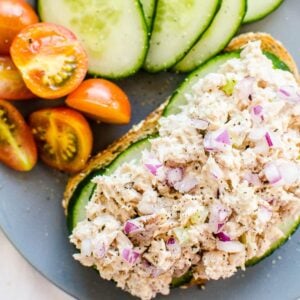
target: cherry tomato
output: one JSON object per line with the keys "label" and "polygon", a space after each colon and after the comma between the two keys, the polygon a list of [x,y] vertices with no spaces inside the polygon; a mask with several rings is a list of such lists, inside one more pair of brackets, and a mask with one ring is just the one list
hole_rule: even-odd
{"label": "cherry tomato", "polygon": [[125,124],[129,123],[131,115],[131,109],[129,100],[125,93],[116,85],[109,81],[102,79],[90,79],[84,81],[80,86],[67,97],[66,102],[69,106],[87,114],[89,116],[97,120],[108,123],[121,124]]}
{"label": "cherry tomato", "polygon": [[30,129],[25,122],[24,118],[22,116],[14,106],[4,100],[0,100],[0,159],[3,163],[12,168],[19,171],[28,171],[32,169],[35,165],[37,161],[37,151],[35,143]]}
{"label": "cherry tomato", "polygon": [[33,112],[30,116],[29,120],[32,131],[37,144],[39,153],[42,160],[48,165],[59,170],[71,173],[75,173],[81,170],[85,165],[91,153],[93,140],[92,133],[89,125],[85,118],[80,113],[68,108],[61,107],[57,108],[48,108]]}
{"label": "cherry tomato", "polygon": [[0,54],[9,54],[9,49],[14,38],[21,30],[27,26],[38,22],[38,17],[33,9],[26,1],[18,0],[1,0],[0,3]]}
{"label": "cherry tomato", "polygon": [[16,67],[9,56],[0,56],[0,99],[12,100],[16,100],[31,99],[36,97],[27,88],[18,69]]}
{"label": "cherry tomato", "polygon": [[74,34],[64,27],[48,23],[38,23],[33,25],[28,26],[17,35],[12,44],[10,51],[13,60],[15,64],[20,71],[27,87],[35,94],[42,98],[54,99],[62,97],[73,91],[82,81],[87,73],[88,61],[86,53]]}

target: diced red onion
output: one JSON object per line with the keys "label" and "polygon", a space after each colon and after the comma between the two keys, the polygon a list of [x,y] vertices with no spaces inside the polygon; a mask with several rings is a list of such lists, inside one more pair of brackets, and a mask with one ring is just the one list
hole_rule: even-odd
{"label": "diced red onion", "polygon": [[217,163],[215,163],[211,166],[210,170],[212,174],[216,179],[220,179],[224,177],[224,174],[222,170]]}
{"label": "diced red onion", "polygon": [[81,241],[81,254],[84,256],[90,256],[92,252],[92,245],[91,240],[87,239]]}
{"label": "diced red onion", "polygon": [[172,237],[168,239],[166,243],[167,247],[170,246],[172,246],[176,244],[176,242],[175,238]]}
{"label": "diced red onion", "polygon": [[214,132],[210,132],[205,135],[203,143],[204,145],[204,149],[207,151],[220,151],[224,150],[227,146],[231,144],[230,138],[227,130],[222,129]]}
{"label": "diced red onion", "polygon": [[264,169],[264,173],[266,177],[270,184],[275,184],[282,180],[282,176],[279,169],[278,168],[275,163],[270,163],[266,165]]}
{"label": "diced red onion", "polygon": [[166,243],[166,246],[168,250],[175,254],[175,253],[179,253],[181,250],[181,248],[179,244],[176,240],[176,239],[172,237],[168,239]]}
{"label": "diced red onion", "polygon": [[127,221],[124,226],[124,232],[126,235],[140,232],[144,230],[144,228],[137,224],[132,221]]}
{"label": "diced red onion", "polygon": [[131,264],[135,264],[140,257],[140,253],[137,252],[130,248],[124,248],[122,252],[122,258],[126,261]]}
{"label": "diced red onion", "polygon": [[272,218],[272,211],[271,211],[267,208],[263,206],[261,206],[258,211],[258,215],[257,213],[258,218],[261,222],[266,223]]}
{"label": "diced red onion", "polygon": [[162,274],[163,271],[161,269],[157,268],[151,264],[148,260],[144,259],[142,261],[142,265],[143,265],[147,272],[152,278],[156,278],[157,277],[161,274]]}
{"label": "diced red onion", "polygon": [[265,135],[265,138],[269,147],[273,147],[274,146],[273,139],[271,137],[270,133],[267,132]]}
{"label": "diced red onion", "polygon": [[264,121],[263,108],[261,105],[257,105],[252,108],[253,115],[252,116],[254,121],[260,122]]}
{"label": "diced red onion", "polygon": [[259,178],[258,174],[255,174],[250,171],[247,171],[244,175],[244,179],[250,184],[251,184],[255,186],[260,186],[261,184],[260,178]]}
{"label": "diced red onion", "polygon": [[279,88],[278,92],[278,96],[282,99],[288,101],[296,103],[294,102],[300,102],[300,89],[293,86],[287,86]]}
{"label": "diced red onion", "polygon": [[153,158],[148,158],[144,163],[145,167],[154,175],[157,175],[157,170],[164,165],[157,159]]}
{"label": "diced red onion", "polygon": [[104,257],[107,251],[107,247],[106,247],[104,242],[100,244],[93,252],[93,253],[95,257],[100,259]]}
{"label": "diced red onion", "polygon": [[227,130],[226,128],[225,130],[216,137],[216,141],[227,145],[230,145],[231,143],[228,131]]}
{"label": "diced red onion", "polygon": [[282,88],[281,87],[278,91],[281,95],[282,93],[282,96],[286,97],[290,97],[291,95],[286,89]]}
{"label": "diced red onion", "polygon": [[217,232],[220,232],[221,230],[225,224],[223,223],[219,223],[217,226]]}
{"label": "diced red onion", "polygon": [[220,241],[224,242],[228,242],[232,240],[231,239],[227,234],[223,232],[220,232],[216,234],[216,235]]}
{"label": "diced red onion", "polygon": [[152,278],[156,278],[164,272],[164,271],[158,268],[156,268],[153,266],[152,265],[151,276]]}
{"label": "diced red onion", "polygon": [[198,182],[198,180],[194,177],[190,175],[186,175],[182,180],[177,182],[174,184],[174,188],[180,192],[181,193],[185,193],[189,192],[197,186]]}
{"label": "diced red onion", "polygon": [[300,170],[298,166],[298,165],[293,162],[286,161],[282,161],[280,162],[267,164],[264,170],[265,175],[268,180],[271,184],[287,184],[289,185],[295,183],[298,179],[299,181],[300,174]]}
{"label": "diced red onion", "polygon": [[204,138],[203,145],[204,143],[204,149],[207,151],[212,151],[217,150],[217,144],[214,139],[212,133],[210,133],[210,132],[206,134]]}
{"label": "diced red onion", "polygon": [[230,213],[226,207],[221,204],[214,204],[216,205],[212,205],[210,209],[209,224],[213,233],[217,234],[222,228],[226,222],[228,218]]}
{"label": "diced red onion", "polygon": [[261,115],[263,110],[263,107],[261,105],[257,105],[253,107],[253,111],[255,115]]}
{"label": "diced red onion", "polygon": [[158,165],[150,164],[146,163],[148,164],[145,164],[146,168],[154,175],[158,174],[157,173],[158,168],[159,168],[163,165]]}
{"label": "diced red onion", "polygon": [[253,88],[254,88],[255,78],[251,77],[246,77],[237,83],[236,88],[237,94],[240,99],[247,99],[252,100]]}
{"label": "diced red onion", "polygon": [[199,119],[192,119],[191,121],[191,125],[197,129],[204,130],[206,130],[208,128],[209,124],[209,122],[205,120]]}
{"label": "diced red onion", "polygon": [[229,253],[236,253],[241,252],[245,250],[245,245],[238,241],[227,241],[225,242],[221,241],[217,241],[217,248],[218,250],[223,251]]}
{"label": "diced red onion", "polygon": [[229,215],[228,210],[225,208],[221,208],[218,213],[219,223],[222,223],[220,224],[224,223],[227,219]]}
{"label": "diced red onion", "polygon": [[182,180],[183,178],[183,169],[181,168],[168,168],[166,176],[167,182],[170,186],[174,186],[174,184]]}

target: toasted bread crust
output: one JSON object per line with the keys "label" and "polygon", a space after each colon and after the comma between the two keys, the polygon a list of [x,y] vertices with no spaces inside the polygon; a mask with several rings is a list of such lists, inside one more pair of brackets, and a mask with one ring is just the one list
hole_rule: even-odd
{"label": "toasted bread crust", "polygon": [[[64,196],[62,203],[67,215],[67,208],[71,197],[78,184],[95,169],[100,169],[108,165],[122,152],[130,145],[148,136],[157,132],[157,127],[158,121],[162,114],[164,107],[168,104],[168,100],[160,106],[145,119],[135,126],[126,134],[112,144],[106,149],[99,153],[90,160],[84,169],[78,174],[70,178],[65,189]],[[300,78],[297,66],[291,55],[288,52],[281,43],[268,34],[264,33],[246,33],[234,38],[230,43],[225,50],[227,52],[240,49],[250,41],[261,40],[262,49],[270,52],[274,54],[284,62],[285,62],[292,72],[299,83],[300,83]]]}

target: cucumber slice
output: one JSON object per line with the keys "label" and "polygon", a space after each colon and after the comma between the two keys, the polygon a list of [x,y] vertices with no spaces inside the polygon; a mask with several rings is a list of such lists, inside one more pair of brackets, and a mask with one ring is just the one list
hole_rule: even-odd
{"label": "cucumber slice", "polygon": [[[182,84],[176,90],[171,97],[168,104],[164,110],[163,115],[166,116],[179,113],[182,105],[186,104],[187,101],[185,95],[191,92],[194,85],[199,79],[205,76],[210,73],[216,72],[218,68],[228,60],[231,59],[240,57],[239,51],[235,51],[237,52],[224,53],[217,56],[211,59],[202,65],[188,76],[186,78]],[[287,71],[290,71],[289,67],[275,55],[269,52],[264,51],[264,54],[272,61],[274,69],[279,69]]]}
{"label": "cucumber slice", "polygon": [[97,185],[92,182],[93,177],[101,175],[101,172],[93,172],[93,176],[89,177],[88,177],[82,182],[73,195],[68,207],[67,224],[69,231],[72,232],[72,231],[80,221],[84,220],[86,215],[85,208],[88,203],[90,200],[96,186]]}
{"label": "cucumber slice", "polygon": [[145,69],[150,72],[156,72],[164,70],[172,66],[181,59],[197,40],[199,37],[210,24],[219,6],[219,0],[158,0],[150,42],[150,45],[144,66]]}
{"label": "cucumber slice", "polygon": [[274,242],[264,254],[258,257],[255,257],[251,259],[246,262],[246,266],[253,266],[258,263],[265,258],[269,256],[277,249],[281,246],[288,241],[288,240],[297,229],[299,227],[300,223],[300,218],[296,219],[297,220],[290,218],[285,220],[283,220],[285,221],[278,225],[278,228],[282,231],[283,235],[284,236],[280,239]]}
{"label": "cucumber slice", "polygon": [[138,162],[141,158],[143,150],[150,148],[150,143],[149,138],[141,140],[133,144],[124,151],[107,167],[103,169],[94,171],[86,178],[80,184],[76,189],[70,201],[68,208],[67,224],[70,231],[71,232],[78,222],[84,220],[85,216],[85,208],[87,204],[91,198],[95,188],[96,184],[92,182],[93,178],[102,175],[109,175],[113,173],[118,167],[126,162],[133,161]]}
{"label": "cucumber slice", "polygon": [[271,13],[279,7],[283,2],[283,0],[248,0],[247,3],[248,6],[246,15],[243,21],[244,25],[246,23],[250,23],[261,19],[265,17]]}
{"label": "cucumber slice", "polygon": [[65,26],[70,29],[76,34],[83,44],[89,59],[89,73],[108,78],[119,78],[128,76],[135,73],[142,65],[146,55],[148,43],[148,34],[141,6],[138,0],[78,0],[74,1],[70,0],[39,0],[38,7],[40,16],[43,21],[50,22]]}
{"label": "cucumber slice", "polygon": [[246,0],[223,0],[220,8],[212,23],[200,39],[181,61],[173,69],[180,72],[188,72],[193,70],[224,49],[235,34],[241,25],[246,12],[247,5]]}
{"label": "cucumber slice", "polygon": [[[300,218],[296,219],[288,219],[278,225],[278,228],[282,231],[283,235],[284,236],[280,239],[274,242],[266,252],[261,256],[252,258],[246,262],[246,267],[250,267],[255,265],[261,261],[265,258],[269,256],[276,250],[281,246],[286,243],[293,234],[298,228],[300,225]],[[184,285],[192,284],[191,283],[193,280],[193,276],[191,270],[188,270],[185,274],[180,277],[172,279],[171,287],[175,288]]]}
{"label": "cucumber slice", "polygon": [[227,60],[235,58],[239,58],[239,52],[232,52],[230,53],[222,54],[211,59],[208,62],[201,66],[189,75],[175,92],[171,97],[168,104],[163,113],[164,116],[167,116],[179,113],[181,106],[187,103],[186,94],[191,92],[194,85],[199,79],[205,76],[210,73],[216,72],[220,66],[226,62]]}
{"label": "cucumber slice", "polygon": [[185,274],[180,277],[176,278],[173,278],[172,283],[171,281],[171,286],[172,288],[176,288],[190,283],[191,282],[193,278],[193,274],[191,270],[188,270]]}
{"label": "cucumber slice", "polygon": [[152,26],[152,22],[154,14],[156,4],[156,0],[140,0],[141,4],[143,8],[145,18],[147,26],[148,26],[149,32]]}

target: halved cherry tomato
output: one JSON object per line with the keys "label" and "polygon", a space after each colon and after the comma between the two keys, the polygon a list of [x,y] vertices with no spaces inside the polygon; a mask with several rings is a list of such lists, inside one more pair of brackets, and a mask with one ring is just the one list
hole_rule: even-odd
{"label": "halved cherry tomato", "polygon": [[0,54],[9,54],[9,49],[14,38],[21,30],[27,26],[38,22],[38,16],[30,5],[23,0],[1,0],[0,3]]}
{"label": "halved cherry tomato", "polygon": [[13,60],[15,64],[20,71],[27,87],[35,94],[42,98],[54,99],[62,97],[68,94],[78,87],[86,75],[88,66],[88,61],[86,53],[74,34],[64,27],[48,23],[39,23],[28,26],[17,35],[12,44],[10,51]]}
{"label": "halved cherry tomato", "polygon": [[25,122],[23,117],[13,105],[3,100],[0,100],[0,159],[3,163],[12,168],[19,171],[28,171],[32,169],[35,165],[37,161],[37,151],[35,143],[30,129]]}
{"label": "halved cherry tomato", "polygon": [[131,115],[131,108],[129,100],[127,96],[118,86],[111,82],[103,79],[87,79],[80,86],[67,97],[66,102],[69,106],[87,114],[89,116],[97,120],[108,123],[121,124],[125,124],[129,123]]}
{"label": "halved cherry tomato", "polygon": [[84,117],[80,113],[68,108],[60,107],[58,108],[48,108],[33,112],[30,116],[29,121],[34,137],[36,141],[41,159],[48,165],[59,170],[71,173],[75,173],[81,170],[85,165],[91,153],[93,140],[92,132],[88,123]]}
{"label": "halved cherry tomato", "polygon": [[9,56],[0,56],[0,99],[13,100],[19,100],[36,98],[26,86],[19,71],[16,67],[13,62]]}

